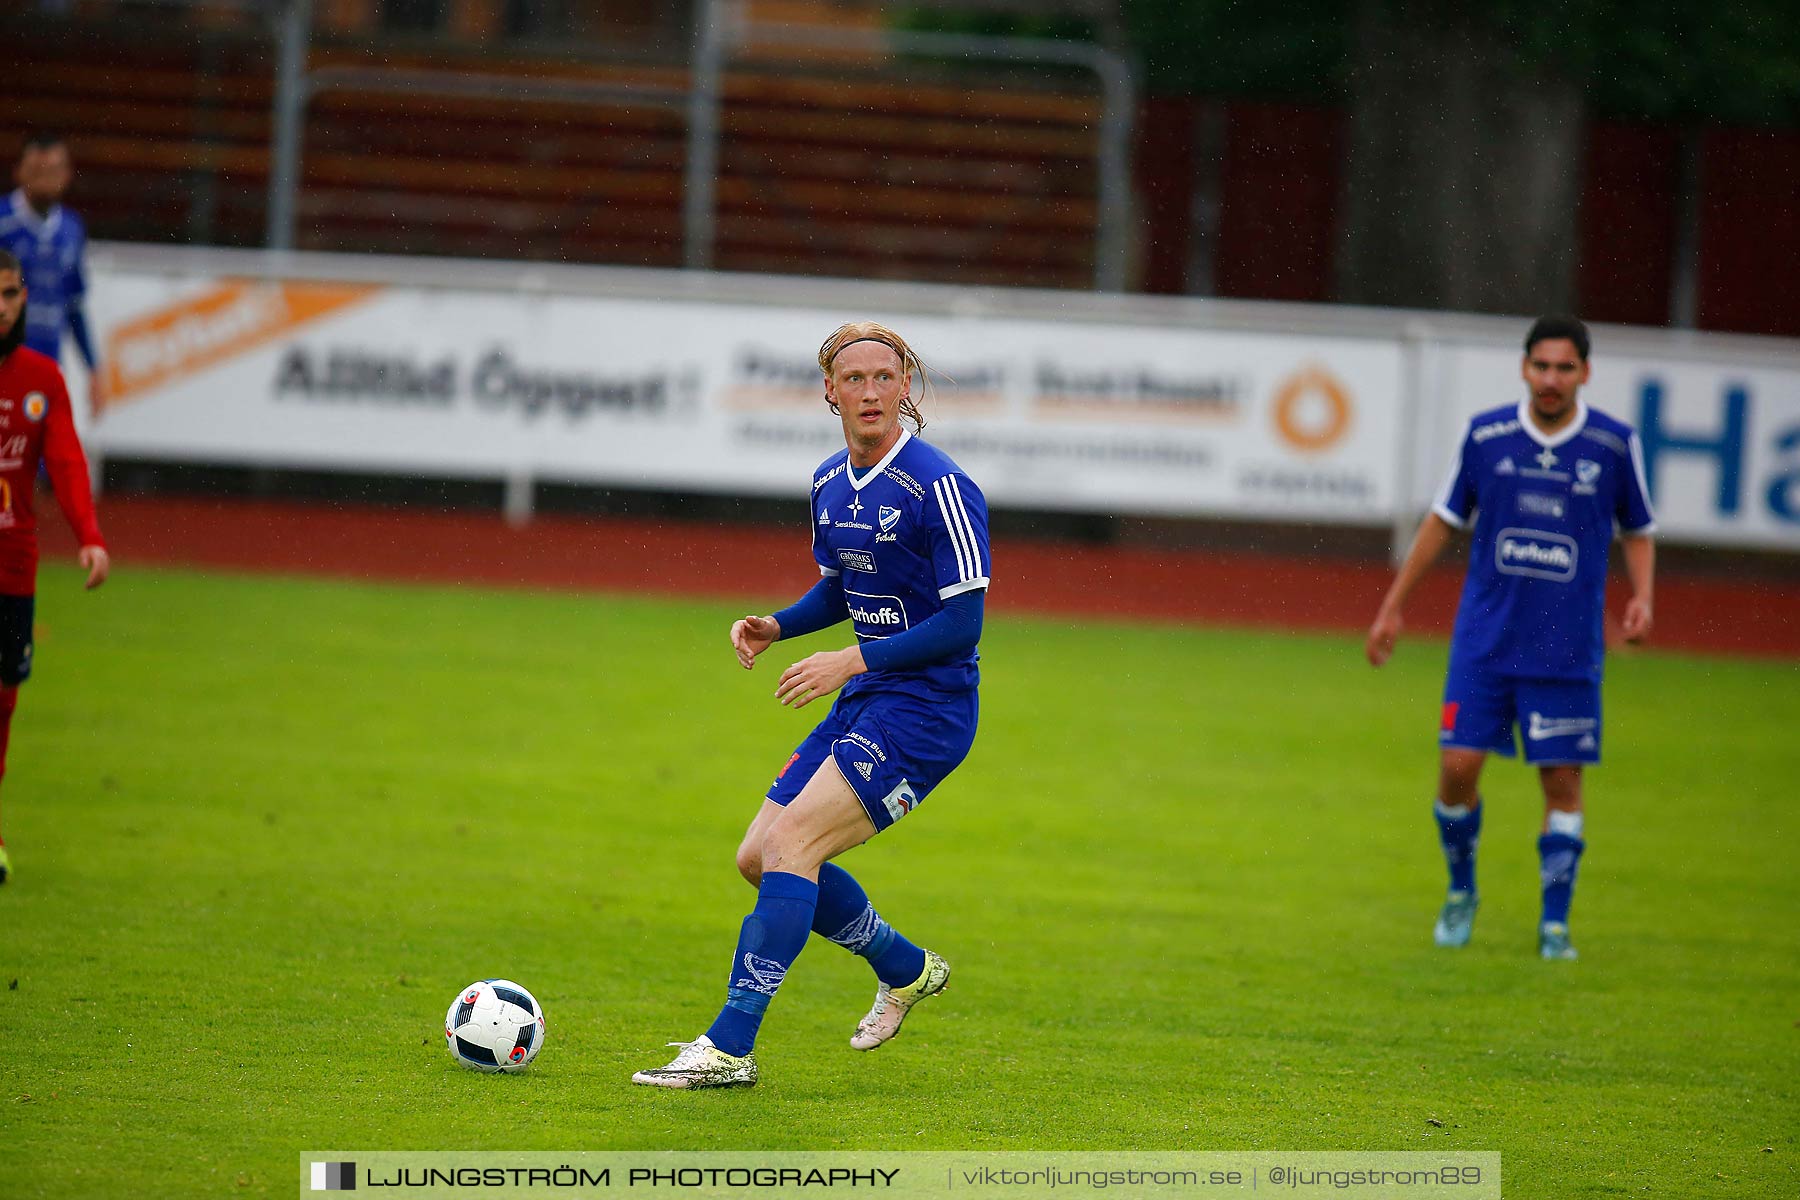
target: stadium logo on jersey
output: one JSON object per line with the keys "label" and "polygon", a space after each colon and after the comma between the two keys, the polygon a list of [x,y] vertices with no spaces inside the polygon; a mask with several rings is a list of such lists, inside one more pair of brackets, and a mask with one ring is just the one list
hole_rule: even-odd
{"label": "stadium logo on jersey", "polygon": [[1528,717],[1527,737],[1534,741],[1584,734],[1591,735],[1598,723],[1597,718],[1547,718],[1533,710]]}
{"label": "stadium logo on jersey", "polygon": [[1576,482],[1573,490],[1579,494],[1594,494],[1602,468],[1600,463],[1586,459],[1578,459],[1576,465]]}
{"label": "stadium logo on jersey", "polygon": [[878,520],[880,529],[884,532],[890,531],[899,521],[901,514],[897,508],[886,506],[878,506]]}
{"label": "stadium logo on jersey", "polygon": [[864,780],[867,781],[871,778],[874,768],[874,764],[866,761],[860,761],[854,764],[857,770]]}
{"label": "stadium logo on jersey", "polygon": [[1472,440],[1478,444],[1497,436],[1503,435],[1518,430],[1520,424],[1516,418],[1510,418],[1505,420],[1494,422],[1475,428],[1471,434]]}
{"label": "stadium logo on jersey", "polygon": [[1502,573],[1565,583],[1574,577],[1578,559],[1578,547],[1574,540],[1563,535],[1541,531],[1511,528],[1500,531],[1495,544],[1495,566]]}
{"label": "stadium logo on jersey", "polygon": [[35,391],[27,394],[23,402],[23,410],[25,415],[30,421],[35,422],[42,420],[47,411],[47,399],[43,393]]}
{"label": "stadium logo on jersey", "polygon": [[1495,471],[1496,475],[1515,475],[1517,469],[1511,457],[1508,456],[1503,458],[1496,464]]}
{"label": "stadium logo on jersey", "polygon": [[850,570],[873,574],[877,569],[873,555],[867,551],[850,549],[839,549],[837,554],[841,564]]}

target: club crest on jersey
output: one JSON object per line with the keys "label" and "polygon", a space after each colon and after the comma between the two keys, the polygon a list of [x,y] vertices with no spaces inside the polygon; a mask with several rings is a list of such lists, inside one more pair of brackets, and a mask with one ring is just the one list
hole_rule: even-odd
{"label": "club crest on jersey", "polygon": [[47,399],[43,393],[35,391],[27,394],[23,402],[23,410],[26,417],[31,421],[36,422],[42,420],[47,411]]}
{"label": "club crest on jersey", "polygon": [[886,532],[890,531],[899,521],[901,514],[899,509],[885,505],[878,508],[878,521],[881,531]]}
{"label": "club crest on jersey", "polygon": [[1602,469],[1600,463],[1583,458],[1576,461],[1576,481],[1573,491],[1582,494],[1593,494]]}

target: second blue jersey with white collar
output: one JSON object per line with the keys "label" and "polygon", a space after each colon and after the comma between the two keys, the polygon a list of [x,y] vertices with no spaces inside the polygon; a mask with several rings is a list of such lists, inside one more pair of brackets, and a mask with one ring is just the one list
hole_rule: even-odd
{"label": "second blue jersey with white collar", "polygon": [[86,243],[85,229],[78,215],[66,208],[54,205],[48,214],[41,217],[31,209],[21,189],[0,202],[0,245],[14,254],[21,262],[23,281],[28,291],[26,345],[56,360],[70,310],[82,303],[86,290],[83,259]]}
{"label": "second blue jersey with white collar", "polygon": [[1631,426],[1580,403],[1568,426],[1549,436],[1535,429],[1524,401],[1472,417],[1450,472],[1433,505],[1433,512],[1458,529],[1474,521],[1469,564],[1451,647],[1451,670],[1479,669],[1513,677],[1599,680],[1603,655],[1603,605],[1610,547],[1616,531],[1640,535],[1654,528],[1639,439]]}
{"label": "second blue jersey with white collar", "polygon": [[[877,465],[862,471],[849,463],[847,448],[823,462],[815,474],[812,487],[813,553],[822,575],[840,577],[855,632],[860,642],[890,637],[912,628],[942,610],[949,598],[989,586],[988,520],[985,499],[977,486],[947,455],[903,429],[897,442]],[[978,653],[972,651],[955,659],[900,671],[872,671],[854,678],[841,689],[845,696],[876,690],[963,692],[978,686]]]}

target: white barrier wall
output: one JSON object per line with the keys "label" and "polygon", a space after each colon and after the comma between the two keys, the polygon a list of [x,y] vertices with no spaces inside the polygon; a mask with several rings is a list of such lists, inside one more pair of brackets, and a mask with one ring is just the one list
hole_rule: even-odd
{"label": "white barrier wall", "polygon": [[[959,459],[995,505],[1380,525],[1422,510],[1468,412],[1517,399],[1520,322],[1439,318],[1322,307],[1239,304],[633,271],[105,246],[94,252],[91,314],[104,347],[108,397],[86,434],[102,456],[552,481],[801,496],[811,469],[843,441],[822,399],[815,347],[841,321],[868,316],[894,324],[938,371],[927,436]],[[1800,352],[1782,342],[1688,338],[1681,344],[1601,331],[1589,400],[1644,427],[1663,530],[1678,539],[1800,548]]]}

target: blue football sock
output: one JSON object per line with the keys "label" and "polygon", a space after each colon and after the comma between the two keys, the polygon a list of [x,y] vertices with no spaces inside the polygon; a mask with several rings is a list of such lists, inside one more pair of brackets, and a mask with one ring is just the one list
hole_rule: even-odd
{"label": "blue football sock", "polygon": [[881,982],[890,987],[902,987],[916,981],[925,970],[925,952],[902,936],[875,911],[859,883],[847,872],[830,862],[820,868],[818,901],[813,923],[814,931],[869,961]]}
{"label": "blue football sock", "polygon": [[1434,812],[1450,877],[1449,890],[1474,893],[1475,889],[1475,861],[1483,811],[1478,800],[1474,806],[1445,806],[1440,799],[1434,803]]}
{"label": "blue football sock", "polygon": [[706,1035],[725,1054],[741,1056],[751,1051],[766,1008],[809,936],[819,895],[819,885],[801,876],[783,872],[767,872],[762,876],[756,906],[743,923],[729,978],[728,1000]]}
{"label": "blue football sock", "polygon": [[1538,839],[1543,893],[1542,923],[1567,924],[1579,860],[1585,848],[1585,841],[1579,837],[1560,832],[1547,832]]}

